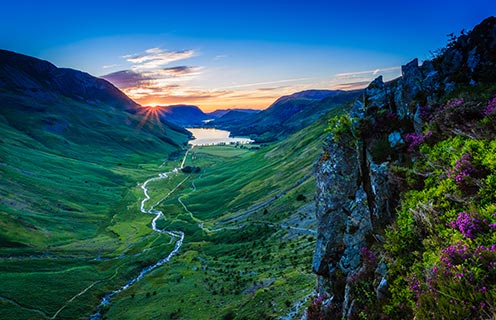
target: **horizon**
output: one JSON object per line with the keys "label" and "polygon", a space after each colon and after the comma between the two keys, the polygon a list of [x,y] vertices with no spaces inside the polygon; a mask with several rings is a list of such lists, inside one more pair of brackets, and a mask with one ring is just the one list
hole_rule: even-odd
{"label": "horizon", "polygon": [[470,30],[483,19],[496,14],[496,3],[486,0],[472,2],[452,1],[401,3],[387,1],[376,5],[354,1],[334,4],[322,1],[312,1],[303,3],[288,3],[273,1],[267,4],[258,1],[237,4],[221,1],[206,4],[194,1],[187,5],[149,1],[139,6],[129,1],[108,1],[104,4],[89,0],[85,5],[67,3],[22,1],[7,4],[0,15],[2,48],[50,61],[57,66],[77,69],[108,80],[142,106],[156,105],[165,106],[181,104],[198,106],[204,112],[234,108],[265,109],[282,96],[309,89],[332,90],[349,90],[363,88],[379,75],[383,75],[385,82],[401,76],[401,66],[416,58],[420,61],[432,58],[433,52],[446,45],[449,33],[459,34],[462,29]]}

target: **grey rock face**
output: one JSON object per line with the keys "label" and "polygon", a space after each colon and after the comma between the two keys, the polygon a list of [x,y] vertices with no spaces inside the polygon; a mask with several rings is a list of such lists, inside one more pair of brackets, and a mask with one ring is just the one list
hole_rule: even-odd
{"label": "grey rock face", "polygon": [[[371,253],[379,256],[384,238],[384,227],[392,221],[396,202],[396,193],[389,179],[388,163],[374,163],[371,154],[377,159],[400,161],[402,154],[396,154],[397,160],[391,158],[392,153],[384,155],[377,151],[377,142],[387,142],[394,152],[402,148],[402,134],[414,131],[421,134],[422,128],[421,106],[432,110],[438,106],[441,97],[462,85],[481,83],[495,80],[496,74],[496,17],[489,17],[467,35],[463,35],[441,52],[438,57],[419,66],[417,58],[402,67],[402,77],[386,83],[381,76],[372,81],[361,98],[355,103],[351,112],[352,117],[364,120],[379,130],[365,134],[351,145],[342,145],[329,138],[324,145],[324,151],[316,170],[317,192],[316,204],[318,226],[317,245],[313,261],[313,269],[317,276],[317,291],[332,298],[333,310],[340,310],[333,319],[353,319],[357,317],[361,307],[353,289],[354,281],[365,275],[371,280],[378,302],[388,296],[387,265],[379,260],[367,259],[361,250],[365,247],[376,251]],[[401,123],[394,127],[383,118],[387,112],[396,114]]]}
{"label": "grey rock face", "polygon": [[370,84],[365,91],[365,108],[371,108],[373,107],[381,109],[385,107],[387,103],[387,94],[386,87],[383,81],[383,77],[380,76],[373,80]]}
{"label": "grey rock face", "polygon": [[401,133],[398,131],[394,131],[388,135],[388,142],[389,142],[391,147],[394,148],[394,147],[404,143],[404,141],[401,136]]}
{"label": "grey rock face", "polygon": [[355,276],[363,272],[364,266],[361,255],[361,249],[369,245],[369,240],[377,228],[381,227],[389,219],[388,198],[387,164],[380,165],[372,163],[369,156],[362,156],[364,146],[358,146],[354,148],[337,143],[328,137],[324,147],[324,152],[317,168],[317,219],[319,225],[316,250],[313,259],[313,270],[318,276],[318,292],[332,297],[333,304],[342,310],[343,318],[353,317],[356,304],[351,288]]}
{"label": "grey rock face", "polygon": [[320,164],[317,168],[317,193],[316,197],[317,209],[317,219],[319,222],[319,226],[316,249],[313,260],[313,271],[319,275],[326,277],[335,272],[337,265],[341,259],[342,254],[345,249],[344,242],[344,238],[348,217],[353,209],[354,201],[356,190],[356,182],[358,177],[359,171],[352,159],[357,159],[356,151],[351,148],[343,146],[335,142],[331,139],[327,139],[322,158]]}
{"label": "grey rock face", "polygon": [[400,81],[402,90],[402,98],[398,105],[397,104],[398,115],[402,118],[408,117],[410,114],[410,107],[409,102],[413,100],[416,95],[422,90],[423,75],[418,65],[418,61],[419,60],[415,59],[410,62],[402,67],[402,77]]}

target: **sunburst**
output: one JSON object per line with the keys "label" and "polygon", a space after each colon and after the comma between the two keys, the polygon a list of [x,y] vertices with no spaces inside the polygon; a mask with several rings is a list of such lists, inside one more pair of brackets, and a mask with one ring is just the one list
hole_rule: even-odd
{"label": "sunburst", "polygon": [[162,106],[156,105],[154,106],[143,106],[138,110],[137,114],[141,116],[141,120],[138,126],[139,129],[143,128],[144,125],[148,123],[148,127],[152,128],[156,125],[161,131],[164,131],[164,127],[160,117],[166,112]]}

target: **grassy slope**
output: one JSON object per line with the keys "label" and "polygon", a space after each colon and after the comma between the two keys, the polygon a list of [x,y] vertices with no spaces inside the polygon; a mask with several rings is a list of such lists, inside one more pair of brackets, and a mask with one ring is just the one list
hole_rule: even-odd
{"label": "grassy slope", "polygon": [[[172,262],[153,272],[141,282],[116,297],[106,315],[110,319],[160,318],[204,319],[236,316],[236,319],[264,319],[287,314],[295,301],[303,298],[312,292],[315,280],[310,269],[314,240],[313,234],[302,229],[315,229],[313,214],[314,178],[310,175],[321,148],[326,123],[322,120],[310,127],[297,133],[280,143],[254,151],[230,147],[203,147],[193,149],[186,164],[202,167],[202,174],[192,175],[179,191],[163,202],[159,208],[166,213],[166,219],[160,222],[161,227],[186,231],[186,239],[180,255],[174,258]],[[205,233],[197,224],[201,222],[210,229],[237,226],[241,229]],[[195,217],[190,216],[178,202],[179,197]],[[246,210],[256,203],[264,203],[255,210]],[[297,195],[304,195],[308,201],[296,201]],[[172,188],[161,185],[164,191]]]}
{"label": "grassy slope", "polygon": [[[41,319],[57,315],[57,319],[87,318],[95,309],[101,295],[118,287],[144,266],[151,264],[173,248],[168,236],[155,234],[150,228],[150,216],[138,213],[143,191],[136,184],[156,174],[177,166],[178,161],[162,161],[178,148],[155,138],[164,134],[138,136],[139,119],[102,112],[97,131],[77,131],[79,127],[93,128],[92,124],[76,122],[85,120],[84,112],[76,113],[65,120],[73,126],[62,133],[47,131],[34,117],[23,122],[24,127],[14,127],[15,110],[0,116],[0,170],[3,180],[0,186],[0,222],[2,246],[0,264],[0,318],[18,318]],[[310,233],[288,227],[312,228],[313,203],[294,200],[300,194],[313,200],[314,184],[312,178],[301,180],[313,170],[313,164],[319,153],[325,125],[324,120],[277,144],[257,151],[229,148],[195,148],[188,159],[187,165],[202,166],[202,174],[189,176],[182,174],[149,185],[152,202],[158,201],[182,180],[188,178],[182,186],[157,208],[166,212],[168,220],[160,221],[162,227],[177,228],[186,231],[186,241],[178,256],[170,263],[154,271],[141,282],[116,297],[107,314],[109,318],[152,318],[158,314],[170,316],[180,313],[184,318],[197,319],[222,316],[240,308],[239,317],[254,318],[286,313],[293,301],[310,293],[313,287],[313,277],[309,270],[313,239]],[[179,195],[196,219],[205,220],[205,226],[214,227],[242,225],[241,229],[207,234],[198,227],[198,223],[176,202]],[[129,129],[104,127],[108,123],[128,123]],[[182,135],[174,131],[164,133],[174,140],[181,140]],[[261,203],[259,207],[245,214],[248,207]],[[57,107],[61,108],[75,102],[70,101]],[[50,116],[55,119],[58,113],[54,110]],[[99,143],[84,143],[97,138]],[[21,260],[7,256],[24,256]],[[145,132],[154,130],[145,127]]]}
{"label": "grassy slope", "polygon": [[[125,281],[143,266],[159,258],[163,251],[171,248],[168,237],[155,235],[148,227],[149,217],[139,215],[138,198],[142,194],[133,186],[158,172],[158,167],[168,155],[178,150],[178,146],[164,142],[165,137],[183,143],[187,136],[171,130],[165,133],[156,128],[139,129],[140,118],[105,106],[99,109],[60,97],[58,105],[36,106],[27,113],[24,107],[33,102],[19,97],[4,96],[0,118],[0,242],[0,319],[43,319],[42,312],[51,317],[69,300],[86,288],[91,288],[57,315],[61,319],[86,318],[98,303],[98,295]],[[115,231],[112,227],[120,217],[126,217],[129,229]],[[45,120],[53,123],[60,120],[69,124],[65,131],[57,132]],[[111,261],[95,261],[95,257],[113,257],[123,255],[122,259]],[[148,247],[155,248],[134,257],[130,255]],[[72,108],[70,112],[62,113],[61,108]]]}

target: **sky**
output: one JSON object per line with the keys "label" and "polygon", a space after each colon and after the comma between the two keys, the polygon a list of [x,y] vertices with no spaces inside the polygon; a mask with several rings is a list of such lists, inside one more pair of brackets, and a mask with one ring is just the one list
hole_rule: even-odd
{"label": "sky", "polygon": [[308,89],[351,89],[364,87],[380,74],[387,80],[401,76],[401,66],[415,58],[421,61],[432,57],[432,53],[446,45],[450,33],[459,34],[462,29],[469,30],[485,18],[496,14],[496,0],[477,0],[357,1],[275,0],[228,1],[164,0],[160,1],[136,0],[37,1],[17,0],[2,2],[0,13],[0,48],[47,60],[58,66],[81,70],[110,81],[138,103],[148,105],[193,104],[207,111],[230,108],[266,108],[280,96]]}

